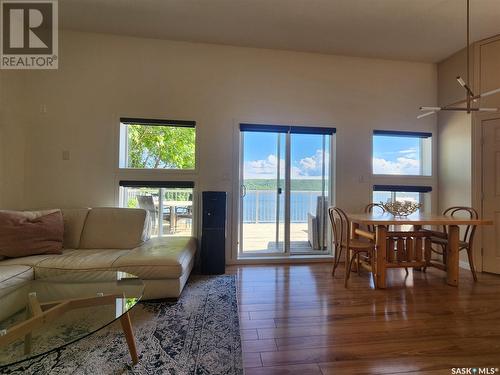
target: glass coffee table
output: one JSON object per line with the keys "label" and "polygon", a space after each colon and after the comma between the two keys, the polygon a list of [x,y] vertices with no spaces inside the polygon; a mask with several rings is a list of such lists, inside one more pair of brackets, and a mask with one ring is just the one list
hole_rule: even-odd
{"label": "glass coffee table", "polygon": [[26,281],[16,286],[14,290],[0,298],[0,308],[2,315],[0,325],[0,368],[39,356],[73,343],[105,327],[116,320],[120,320],[133,363],[139,362],[129,312],[139,301],[143,295],[144,285],[140,279],[128,273],[108,270],[89,271],[44,269],[41,275],[37,275],[37,280]]}

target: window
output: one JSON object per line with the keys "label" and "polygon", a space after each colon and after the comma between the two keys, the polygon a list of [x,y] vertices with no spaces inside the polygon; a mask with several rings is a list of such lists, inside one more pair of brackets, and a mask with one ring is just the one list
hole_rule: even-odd
{"label": "window", "polygon": [[419,211],[426,211],[430,206],[430,199],[429,194],[433,189],[429,186],[410,186],[388,185],[374,185],[373,190],[373,203],[384,203],[398,201],[412,201],[418,203],[422,203],[422,207]]}
{"label": "window", "polygon": [[402,175],[425,176],[431,176],[432,172],[432,147],[431,143],[432,137],[432,133],[375,130],[373,134],[373,175]]}
{"label": "window", "polygon": [[195,121],[169,120],[156,120],[125,118],[120,118],[120,168],[145,169],[195,170],[195,142],[196,138],[195,125]]}
{"label": "window", "polygon": [[164,181],[120,181],[120,206],[130,208],[140,208],[148,210],[151,222],[152,236],[191,236],[193,225],[193,190],[194,186],[193,182],[173,181],[168,182]]}
{"label": "window", "polygon": [[269,255],[287,255],[325,254],[329,252],[327,208],[330,204],[332,187],[331,160],[335,128],[249,124],[241,123],[240,128],[241,153],[240,158],[240,190],[239,255],[247,257]]}

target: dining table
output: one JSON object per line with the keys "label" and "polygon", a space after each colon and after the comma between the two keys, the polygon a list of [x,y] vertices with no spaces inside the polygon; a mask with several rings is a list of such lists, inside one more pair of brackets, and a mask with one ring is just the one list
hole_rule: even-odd
{"label": "dining table", "polygon": [[[387,213],[375,213],[347,214],[352,226],[351,231],[354,237],[366,235],[376,242],[374,263],[375,287],[380,288],[386,288],[386,273],[388,268],[405,267],[423,268],[430,267],[435,267],[446,271],[447,284],[451,286],[458,286],[459,280],[459,254],[460,226],[473,225],[493,225],[493,220],[461,218],[443,215],[420,213],[400,217]],[[447,226],[448,246],[446,264],[430,261],[431,236],[433,232],[423,227]],[[400,251],[388,251],[388,247],[399,250],[405,248],[405,258],[400,258]],[[374,228],[374,233],[369,235],[363,228]],[[400,228],[410,228],[405,231]],[[390,228],[399,228],[395,231]]]}

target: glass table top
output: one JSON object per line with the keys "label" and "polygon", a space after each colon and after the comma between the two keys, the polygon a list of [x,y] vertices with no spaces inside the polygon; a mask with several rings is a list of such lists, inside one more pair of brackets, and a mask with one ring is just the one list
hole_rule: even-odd
{"label": "glass table top", "polygon": [[138,303],[142,296],[144,288],[143,282],[135,276],[125,272],[102,270],[83,271],[75,270],[45,270],[42,275],[37,275],[38,280],[25,280],[7,288],[7,292],[0,295],[0,368],[44,354],[79,340],[101,329],[124,315]]}

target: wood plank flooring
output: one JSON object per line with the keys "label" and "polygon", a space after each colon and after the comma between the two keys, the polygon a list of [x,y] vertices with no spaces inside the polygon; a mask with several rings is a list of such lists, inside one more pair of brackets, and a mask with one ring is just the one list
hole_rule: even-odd
{"label": "wood plank flooring", "polygon": [[451,368],[472,367],[500,368],[500,276],[479,273],[479,283],[474,283],[468,270],[460,270],[460,286],[456,289],[445,284],[445,272],[429,268],[426,273],[409,270],[409,276],[405,277],[404,270],[390,270],[387,290],[374,290],[368,273],[352,274],[348,290],[343,287],[343,269],[332,280],[330,264],[310,264],[305,265],[231,266],[226,273],[237,275],[241,332],[245,371],[246,375],[289,374],[311,375],[344,374],[452,374]]}

